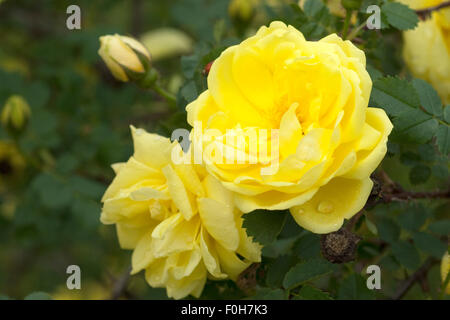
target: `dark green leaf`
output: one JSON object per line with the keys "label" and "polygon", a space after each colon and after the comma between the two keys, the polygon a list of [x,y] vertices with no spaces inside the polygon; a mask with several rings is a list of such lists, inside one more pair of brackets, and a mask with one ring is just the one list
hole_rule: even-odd
{"label": "dark green leaf", "polygon": [[181,89],[181,95],[185,98],[187,102],[190,102],[196,99],[197,97],[197,90],[196,85],[194,80],[189,80]]}
{"label": "dark green leaf", "polygon": [[376,223],[379,236],[381,239],[387,242],[392,243],[398,240],[400,233],[400,229],[396,223],[391,219],[387,218],[381,218],[383,219],[379,219]]}
{"label": "dark green leaf", "polygon": [[266,281],[267,286],[272,287],[281,287],[284,279],[285,275],[291,267],[295,264],[296,260],[294,256],[288,256],[284,255],[279,257],[275,260],[268,266],[268,270],[267,274]]}
{"label": "dark green leaf", "polygon": [[262,255],[266,257],[275,258],[281,255],[285,255],[289,253],[294,243],[297,238],[295,237],[291,237],[293,238],[282,239],[278,239],[267,245],[263,247],[262,251]]}
{"label": "dark green leaf", "polygon": [[447,155],[450,153],[450,127],[446,125],[440,124],[436,134],[436,142],[439,150],[442,154]]}
{"label": "dark green leaf", "polygon": [[407,6],[403,4],[396,2],[385,2],[381,9],[383,13],[386,17],[389,24],[398,29],[403,30],[414,29],[419,21],[417,14],[411,9]]}
{"label": "dark green leaf", "polygon": [[253,237],[253,239],[263,245],[267,245],[273,242],[281,231],[283,227],[286,220],[287,214],[285,211],[276,211],[256,210],[242,216],[244,217],[243,227],[247,230],[248,235]]}
{"label": "dark green leaf", "polygon": [[411,243],[402,240],[397,242],[393,243],[391,248],[394,255],[397,260],[405,267],[412,270],[418,268],[420,264],[420,258],[419,253],[415,247]]}
{"label": "dark green leaf", "polygon": [[307,285],[305,285],[299,290],[298,295],[293,298],[295,300],[333,300],[330,295],[326,292],[324,292],[314,287]]}
{"label": "dark green leaf", "polygon": [[25,300],[50,300],[52,299],[50,295],[44,292],[41,292],[37,291],[39,292],[34,292],[28,295],[23,299]]}
{"label": "dark green leaf", "polygon": [[338,299],[343,300],[367,300],[373,298],[373,292],[367,288],[366,281],[363,277],[358,274],[350,274],[346,279],[342,281],[338,291]]}
{"label": "dark green leaf", "polygon": [[300,236],[300,237],[295,244],[293,248],[293,253],[298,257],[302,259],[310,259],[314,258],[319,257],[320,253],[320,236],[316,234],[310,233],[312,232],[308,232]]}
{"label": "dark green leaf", "polygon": [[446,220],[442,220],[431,223],[428,227],[429,230],[434,233],[442,235],[449,235],[450,233],[450,219],[444,219]]}
{"label": "dark green leaf", "polygon": [[425,222],[427,218],[427,213],[423,207],[413,207],[407,209],[398,216],[398,220],[401,226],[406,229],[410,231],[414,231],[419,229]]}
{"label": "dark green leaf", "polygon": [[446,245],[438,239],[430,234],[422,232],[418,232],[413,235],[414,244],[421,250],[429,254],[438,259],[440,259],[444,253],[447,249]]}
{"label": "dark green leaf", "polygon": [[433,115],[438,116],[442,115],[442,103],[437,93],[430,84],[423,80],[419,79],[413,79],[412,83],[415,89],[419,96],[420,102],[423,108],[428,112]]}
{"label": "dark green leaf", "polygon": [[283,282],[283,286],[286,288],[291,289],[303,283],[317,278],[329,273],[333,271],[334,267],[331,263],[323,259],[312,259],[305,262],[301,262],[289,270],[286,275]]}
{"label": "dark green leaf", "polygon": [[63,181],[47,173],[43,173],[38,176],[32,183],[33,187],[38,193],[44,205],[50,208],[57,209],[69,204],[72,199],[72,191],[70,187]]}
{"label": "dark green leaf", "polygon": [[422,165],[415,165],[411,170],[409,176],[410,180],[412,184],[420,184],[424,183],[430,178],[431,174],[431,170],[428,166]]}
{"label": "dark green leaf", "polygon": [[438,121],[431,116],[419,109],[414,109],[410,108],[394,118],[394,126],[397,136],[401,138],[405,142],[417,144],[425,143],[429,141],[435,134],[438,127]]}
{"label": "dark green leaf", "polygon": [[449,123],[450,123],[450,105],[447,105],[444,109],[444,117],[443,117],[446,122]]}
{"label": "dark green leaf", "polygon": [[400,115],[411,108],[419,108],[419,99],[413,86],[407,81],[391,77],[377,79],[373,84],[371,99],[375,105],[386,110],[390,115],[395,116]]}
{"label": "dark green leaf", "polygon": [[287,298],[287,293],[281,289],[279,289],[261,288],[254,296],[250,297],[250,299],[255,300],[283,300]]}

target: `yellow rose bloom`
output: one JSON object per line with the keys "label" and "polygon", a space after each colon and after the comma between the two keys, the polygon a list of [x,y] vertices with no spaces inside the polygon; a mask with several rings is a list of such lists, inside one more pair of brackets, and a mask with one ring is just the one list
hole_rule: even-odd
{"label": "yellow rose bloom", "polygon": [[[444,103],[450,103],[450,8],[446,8],[432,13],[431,18],[424,21],[420,21],[418,25],[414,30],[410,30],[403,32],[404,43],[403,54],[406,63],[414,76],[430,82],[439,94]],[[399,2],[409,5],[412,9],[421,9],[435,6],[445,0],[403,0]]]}
{"label": "yellow rose bloom", "polygon": [[[444,283],[448,274],[450,270],[450,255],[447,251],[442,258],[440,272],[441,270],[441,275],[442,283]],[[449,282],[444,290],[445,290],[446,294],[449,294],[450,296],[450,282]]]}
{"label": "yellow rose bloom", "polygon": [[[372,187],[370,176],[386,154],[387,137],[393,127],[384,110],[368,107],[372,83],[365,67],[365,55],[349,41],[344,41],[334,33],[318,41],[306,41],[300,31],[281,22],[272,22],[269,27],[262,26],[256,34],[239,44],[228,48],[214,61],[208,76],[208,89],[187,106],[188,121],[194,128],[192,133],[194,154],[198,155],[200,149],[202,159],[209,173],[218,178],[226,188],[235,193],[235,204],[243,213],[257,209],[280,210],[289,209],[299,225],[313,232],[326,233],[339,229],[345,219],[350,218],[364,206]],[[242,132],[245,139],[244,146],[233,144],[227,133],[230,129]],[[230,163],[229,152],[236,150],[246,155],[247,162]],[[256,138],[257,148],[252,145]]]}
{"label": "yellow rose bloom", "polygon": [[207,278],[216,279],[234,279],[253,262],[260,261],[260,245],[252,242],[242,227],[242,213],[233,206],[231,193],[224,188],[213,176],[209,175],[199,166],[188,164],[176,164],[171,160],[173,152],[183,152],[177,143],[171,143],[169,139],[155,134],[150,134],[141,129],[132,128],[134,144],[134,154],[127,162],[114,165],[116,176],[104,194],[101,221],[106,224],[115,224],[121,248],[132,249],[132,275],[144,269],[147,282],[153,287],[166,287],[168,297],[179,299],[191,294],[196,297],[200,296]]}

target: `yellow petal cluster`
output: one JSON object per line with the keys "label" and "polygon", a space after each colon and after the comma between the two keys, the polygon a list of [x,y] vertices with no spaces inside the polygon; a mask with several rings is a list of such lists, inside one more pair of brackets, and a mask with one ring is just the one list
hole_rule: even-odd
{"label": "yellow petal cluster", "polygon": [[172,162],[172,152],[183,152],[177,143],[171,143],[169,139],[132,127],[134,146],[134,155],[125,163],[120,163],[112,166],[117,175],[104,194],[101,221],[106,224],[115,224],[121,248],[133,250],[132,259],[132,275],[145,269],[145,278],[152,287],[166,287],[168,297],[178,299],[191,295],[199,297],[207,279],[234,279],[253,262],[260,261],[260,245],[253,242],[242,227],[242,213],[234,207],[231,192],[225,189],[216,178],[208,174],[199,166],[188,164],[176,164]]}
{"label": "yellow petal cluster", "polygon": [[[306,41],[301,32],[278,21],[271,23],[269,27],[262,26],[256,34],[237,45],[228,48],[214,61],[208,76],[208,89],[187,107],[188,121],[194,128],[191,134],[194,138],[202,133],[208,138],[198,143],[194,140],[194,149],[217,150],[221,145],[233,150],[234,145],[227,143],[226,134],[229,129],[241,130],[246,134],[274,129],[278,130],[278,147],[271,144],[270,130],[266,140],[258,140],[258,148],[268,141],[266,156],[253,158],[255,151],[247,140],[243,150],[252,162],[238,164],[219,161],[208,152],[201,153],[208,172],[221,181],[224,187],[233,192],[236,206],[244,212],[260,209],[276,210],[289,209],[298,224],[313,232],[326,233],[334,231],[364,206],[372,187],[370,175],[385,156],[387,139],[393,125],[382,109],[368,107],[372,83],[366,69],[365,54],[349,41],[344,41],[334,33],[318,41]],[[274,174],[262,174],[261,169],[270,167],[274,163],[280,163]],[[207,131],[213,129],[215,133],[213,137],[206,135]]]}
{"label": "yellow petal cluster", "polygon": [[[430,82],[439,94],[444,103],[450,103],[450,7],[433,12],[431,18],[424,21],[420,21],[417,27],[413,30],[408,30],[403,33],[404,42],[403,55],[406,63],[414,76]],[[444,2],[444,0],[400,0],[405,4],[409,5],[412,9],[419,9],[428,8]]]}

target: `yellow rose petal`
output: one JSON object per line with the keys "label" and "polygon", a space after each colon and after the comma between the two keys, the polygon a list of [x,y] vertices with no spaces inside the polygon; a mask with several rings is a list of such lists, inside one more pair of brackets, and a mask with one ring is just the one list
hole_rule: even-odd
{"label": "yellow rose petal", "polygon": [[317,193],[308,201],[301,205],[290,209],[292,216],[299,225],[306,229],[318,234],[329,233],[338,230],[342,225],[345,219],[349,219],[360,210],[363,208],[370,194],[373,184],[369,177],[363,180],[355,180],[339,178],[335,178],[325,185],[321,187]]}

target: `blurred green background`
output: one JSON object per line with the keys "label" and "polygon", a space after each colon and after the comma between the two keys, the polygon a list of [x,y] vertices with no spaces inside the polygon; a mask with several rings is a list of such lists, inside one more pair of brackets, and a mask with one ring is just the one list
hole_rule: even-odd
{"label": "blurred green background", "polygon": [[[226,47],[239,41],[273,19],[282,19],[300,27],[308,39],[316,39],[342,26],[342,19],[334,15],[326,25],[296,20],[296,11],[290,8],[291,1],[252,1],[230,8],[229,0],[113,0],[86,1],[7,0],[0,3],[0,107],[13,93],[23,96],[30,106],[32,114],[26,130],[20,137],[13,138],[0,126],[0,161],[9,161],[0,174],[0,296],[21,299],[34,292],[44,292],[56,299],[102,299],[111,297],[118,282],[128,269],[131,253],[119,248],[114,227],[100,224],[101,196],[114,176],[110,164],[127,160],[133,152],[129,128],[130,124],[168,137],[174,128],[186,127],[184,106],[207,87],[201,70]],[[397,203],[378,206],[367,215],[374,223],[362,223],[360,234],[364,235],[356,262],[342,265],[336,274],[322,279],[316,285],[336,298],[385,298],[430,255],[437,259],[445,252],[446,244],[442,237],[448,235],[448,202],[434,200],[417,203]],[[98,55],[99,36],[114,33],[136,36],[148,44],[164,86],[177,95],[177,107],[172,107],[156,94],[128,83],[120,83],[113,78]],[[419,190],[448,185],[448,158],[430,149],[431,145],[403,146],[394,142],[390,146],[388,159],[382,165],[395,181],[401,181],[403,186]],[[277,243],[265,250],[265,270],[269,272],[278,257],[292,251],[302,258],[319,256],[319,237],[303,230],[289,220]],[[391,32],[381,42],[373,35],[368,36],[366,47],[371,75],[406,73],[400,58],[399,33]],[[151,289],[145,282],[143,274],[132,277],[121,298],[158,299],[166,298],[164,289]],[[202,298],[240,298],[245,295],[234,283],[221,281],[207,284]],[[428,290],[423,291],[418,283],[409,293],[407,298],[438,298],[440,288],[439,267],[437,262],[428,274]],[[369,263],[381,263],[383,270],[383,293],[366,291],[362,268]],[[67,30],[66,25],[66,9],[71,3],[81,6],[82,30]],[[82,290],[67,290],[66,285],[66,267],[73,264],[81,266]],[[435,242],[431,246],[425,241],[421,251],[404,240],[392,251],[387,244],[412,237],[415,231],[425,232]],[[410,169],[416,165],[428,166],[430,172],[423,179],[423,170],[419,172],[418,186],[409,182]],[[171,28],[160,35],[161,28]]]}

